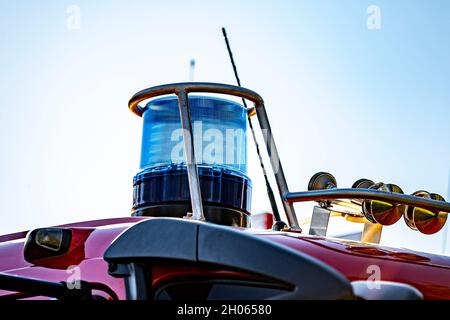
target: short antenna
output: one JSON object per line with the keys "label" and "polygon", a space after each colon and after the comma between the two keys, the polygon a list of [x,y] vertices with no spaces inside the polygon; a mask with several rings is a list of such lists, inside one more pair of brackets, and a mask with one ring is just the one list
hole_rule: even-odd
{"label": "short antenna", "polygon": [[[272,209],[275,220],[274,229],[279,230],[283,229],[287,225],[282,221],[278,210],[273,191],[270,184],[264,164],[256,137],[254,129],[252,124],[251,117],[248,115],[249,126],[251,130],[257,153],[267,188],[267,192]],[[223,26],[222,31],[225,41],[230,59],[238,86],[241,87],[241,84],[237,69],[231,49],[230,45],[225,28]],[[243,103],[245,108],[247,109],[246,99],[242,98]]]}
{"label": "short antenna", "polygon": [[196,62],[195,59],[191,59],[190,61],[189,74],[189,80],[190,82],[194,81],[194,74]]}

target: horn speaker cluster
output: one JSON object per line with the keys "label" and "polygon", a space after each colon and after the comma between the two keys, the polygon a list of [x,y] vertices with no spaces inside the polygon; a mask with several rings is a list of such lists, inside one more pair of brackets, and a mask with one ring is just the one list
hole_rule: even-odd
{"label": "horn speaker cluster", "polygon": [[[410,206],[377,200],[358,199],[350,201],[354,204],[360,205],[362,215],[370,222],[388,226],[396,223],[403,217],[408,227],[425,234],[433,234],[442,229],[446,222],[448,213],[442,211],[425,209],[420,207]],[[333,189],[337,188],[337,183],[335,177],[329,173],[325,172],[318,172],[310,180],[308,186],[308,191]],[[376,183],[368,179],[358,179],[352,186],[352,188],[358,188],[380,190],[380,191],[404,194],[403,190],[397,185],[389,183],[387,184],[382,182]],[[422,190],[413,193],[412,196],[420,197],[440,201],[446,201],[441,195]]]}

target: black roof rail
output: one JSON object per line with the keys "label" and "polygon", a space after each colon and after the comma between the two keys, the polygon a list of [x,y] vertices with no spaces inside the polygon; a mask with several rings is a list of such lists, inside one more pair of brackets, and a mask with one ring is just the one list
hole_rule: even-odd
{"label": "black roof rail", "polygon": [[246,231],[199,221],[165,218],[143,220],[129,228],[116,238],[104,254],[104,258],[110,265],[109,273],[114,276],[125,278],[127,294],[127,299],[138,300],[145,300],[151,298],[150,271],[146,267],[160,259],[178,260],[194,263],[202,263],[235,269],[269,278],[290,286],[292,290],[273,299],[352,299],[354,295],[349,281],[339,272],[322,262],[310,256],[287,247],[256,236]]}
{"label": "black roof rail", "polygon": [[[71,289],[68,287],[66,282],[54,282],[4,273],[0,273],[0,290],[15,292],[29,296],[42,296],[56,298],[59,300],[93,300],[91,285],[84,281],[80,281],[80,288],[75,289]],[[0,299],[9,298],[9,294],[5,296],[0,296]]]}

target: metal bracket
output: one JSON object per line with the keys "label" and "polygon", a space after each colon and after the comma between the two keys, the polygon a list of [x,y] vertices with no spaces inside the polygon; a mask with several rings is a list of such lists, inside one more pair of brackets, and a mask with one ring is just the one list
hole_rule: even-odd
{"label": "metal bracket", "polygon": [[378,244],[380,243],[383,226],[380,224],[376,224],[369,222],[365,222],[364,227],[361,237],[361,242],[371,243]]}
{"label": "metal bracket", "polygon": [[326,236],[328,226],[331,213],[332,212],[328,209],[317,206],[314,206],[311,221],[309,232],[309,235],[324,236]]}
{"label": "metal bracket", "polygon": [[[321,236],[325,237],[327,233],[328,226],[331,214],[334,211],[327,208],[323,208],[318,206],[314,206],[311,221],[309,232],[309,235]],[[380,224],[375,224],[368,221],[364,223],[364,228],[361,234],[360,242],[379,244],[381,237],[383,226]]]}

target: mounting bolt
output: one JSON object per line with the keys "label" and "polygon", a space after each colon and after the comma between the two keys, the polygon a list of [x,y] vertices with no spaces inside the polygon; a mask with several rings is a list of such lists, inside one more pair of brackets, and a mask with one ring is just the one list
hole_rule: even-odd
{"label": "mounting bolt", "polygon": [[115,263],[109,263],[108,266],[108,272],[111,273],[117,270],[117,264]]}

